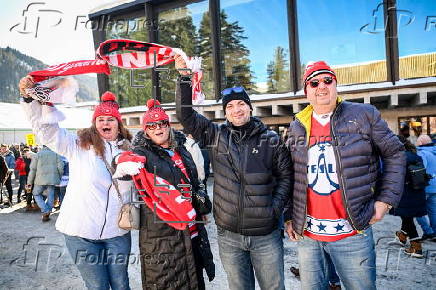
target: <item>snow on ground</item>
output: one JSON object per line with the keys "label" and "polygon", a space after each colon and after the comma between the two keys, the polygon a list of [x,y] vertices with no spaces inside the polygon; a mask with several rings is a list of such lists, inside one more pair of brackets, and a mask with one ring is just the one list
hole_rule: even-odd
{"label": "snow on ground", "polygon": [[[24,202],[11,208],[0,209],[0,289],[85,289],[79,273],[65,249],[63,235],[55,230],[54,225],[58,214],[52,215],[52,220],[42,224],[40,212],[24,212]],[[425,257],[424,259],[411,258],[405,255],[400,247],[388,246],[387,242],[392,240],[393,234],[400,226],[400,218],[388,216],[374,227],[377,255],[377,283],[378,289],[393,289],[397,290],[408,289],[435,289],[436,281],[436,242],[427,241],[423,244]],[[210,283],[206,282],[207,289],[227,289],[226,276],[219,259],[216,228],[212,220],[207,226],[216,265],[216,279]],[[289,270],[290,266],[297,266],[296,244],[284,239],[285,253],[285,265],[286,289],[300,289],[299,280],[295,278]],[[130,285],[132,289],[141,289],[140,268],[138,257],[138,231],[132,231],[132,255],[129,268]],[[211,183],[208,192],[212,192]]]}

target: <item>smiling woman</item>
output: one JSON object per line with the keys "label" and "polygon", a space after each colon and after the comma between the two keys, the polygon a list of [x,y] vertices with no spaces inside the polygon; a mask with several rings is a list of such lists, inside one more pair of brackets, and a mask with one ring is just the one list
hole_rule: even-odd
{"label": "smiling woman", "polygon": [[[21,103],[32,126],[33,131],[37,136],[40,142],[59,154],[67,158],[70,166],[69,177],[69,182],[56,225],[56,229],[64,234],[66,245],[88,289],[130,289],[127,271],[131,245],[130,232],[118,227],[118,215],[123,204],[131,200],[134,189],[132,181],[117,181],[115,187],[113,182],[109,166],[115,156],[130,148],[131,135],[123,126],[114,93],[108,92],[103,94],[101,103],[97,106],[93,115],[91,127],[79,131],[77,136],[58,126],[58,124],[64,117],[54,106],[47,103],[43,104],[29,97],[25,90],[34,86],[33,79],[25,76],[20,82],[20,92],[23,98]],[[117,257],[116,262],[109,257]],[[88,259],[88,257],[99,257],[95,259]]]}

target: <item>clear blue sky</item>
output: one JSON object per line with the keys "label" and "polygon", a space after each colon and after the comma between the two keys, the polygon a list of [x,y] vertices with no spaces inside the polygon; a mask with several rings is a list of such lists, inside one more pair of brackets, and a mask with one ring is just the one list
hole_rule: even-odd
{"label": "clear blue sky", "polygon": [[[301,61],[305,63],[310,60],[324,59],[332,64],[344,64],[384,59],[385,51],[382,8],[374,12],[381,0],[309,0],[299,0],[297,3]],[[27,54],[42,60],[48,64],[54,64],[73,60],[94,58],[92,31],[81,26],[76,31],[74,28],[76,17],[80,15],[87,15],[90,9],[102,4],[113,2],[109,0],[46,0],[44,8],[62,11],[62,23],[54,27],[49,27],[60,17],[52,12],[51,17],[45,15],[41,20],[38,38],[31,34],[21,34],[18,30],[8,31],[12,26],[23,22],[22,11],[33,1],[25,0],[10,1],[0,0],[0,47],[11,46]],[[249,38],[243,42],[250,51],[251,69],[255,73],[257,83],[266,81],[266,67],[273,57],[274,49],[279,46],[289,49],[288,41],[286,0],[221,0],[221,7],[229,16],[228,21],[237,21],[245,30],[244,34]],[[418,53],[436,52],[436,0],[397,0],[399,20],[399,48],[401,56]],[[202,11],[208,10],[208,3],[205,1],[189,5],[193,10]],[[430,31],[425,30],[427,16],[433,16],[433,26],[428,27]],[[193,15],[194,23],[198,26],[202,13]],[[364,24],[368,24],[365,32],[358,31]]]}

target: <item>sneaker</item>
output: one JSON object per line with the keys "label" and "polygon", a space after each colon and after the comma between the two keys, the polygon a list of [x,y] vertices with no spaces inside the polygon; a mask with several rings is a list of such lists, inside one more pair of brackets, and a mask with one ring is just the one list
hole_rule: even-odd
{"label": "sneaker", "polygon": [[47,214],[43,214],[42,217],[42,221],[45,222],[49,221],[50,219],[50,213],[45,213]]}
{"label": "sneaker", "polygon": [[392,241],[388,242],[388,245],[395,245],[404,246],[406,245],[408,236],[407,235],[404,231],[396,231],[395,234],[395,239]]}
{"label": "sneaker", "polygon": [[410,241],[410,247],[404,249],[404,252],[412,257],[419,258],[423,258],[422,247],[422,243],[417,239],[415,239]]}

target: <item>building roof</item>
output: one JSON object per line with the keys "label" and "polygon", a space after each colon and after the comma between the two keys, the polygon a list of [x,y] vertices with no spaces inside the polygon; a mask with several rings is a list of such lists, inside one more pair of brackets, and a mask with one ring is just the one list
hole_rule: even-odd
{"label": "building roof", "polygon": [[[0,103],[0,129],[30,129],[31,127],[30,123],[27,119],[23,109],[20,104],[4,103]],[[60,123],[60,127],[70,129],[74,129],[85,128],[90,126],[93,113],[94,112],[88,109],[66,108],[62,106],[58,106],[56,107],[66,115],[66,119]]]}

